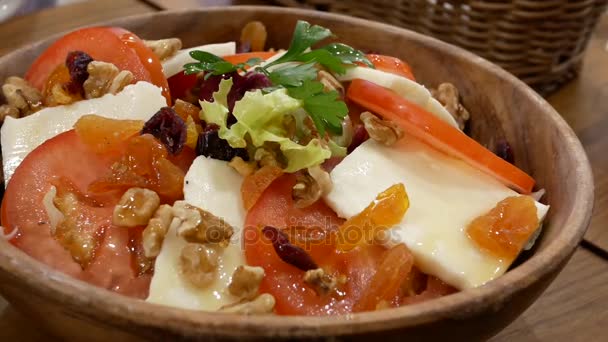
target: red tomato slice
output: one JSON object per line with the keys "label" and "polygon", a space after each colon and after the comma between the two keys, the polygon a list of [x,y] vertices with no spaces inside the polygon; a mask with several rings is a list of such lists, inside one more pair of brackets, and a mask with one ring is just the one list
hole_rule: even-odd
{"label": "red tomato slice", "polygon": [[[367,54],[366,56],[372,63],[376,69],[397,75],[403,76],[407,78],[416,81],[412,71],[411,67],[407,63],[400,59],[395,57],[376,54]],[[356,63],[361,66],[365,66],[365,64],[361,63]]]}
{"label": "red tomato slice", "polygon": [[164,74],[161,62],[156,54],[152,50],[147,47],[141,39],[131,32],[122,28],[114,27],[110,29],[129,47],[136,52],[141,62],[149,73],[151,83],[156,85],[162,89],[163,95],[167,100],[167,104],[170,105],[171,95],[170,97],[168,82]]}
{"label": "red tomato slice", "polygon": [[90,197],[102,202],[103,206],[80,203],[85,209],[79,214],[91,224],[86,227],[97,231],[99,245],[92,260],[84,270],[72,257],[68,251],[51,235],[49,219],[42,200],[54,183],[58,188],[58,192],[65,190],[61,186],[67,183],[57,181],[64,178],[80,193],[91,196],[87,192],[88,185],[107,171],[114,159],[110,156],[103,157],[90,151],[72,130],[50,139],[30,153],[16,170],[9,183],[2,202],[2,224],[10,231],[18,228],[18,236],[10,242],[34,258],[56,269],[73,277],[122,294],[139,298],[145,298],[148,292],[150,276],[138,276],[132,266],[132,256],[129,246],[129,230],[124,228],[113,226],[111,222],[113,208],[122,194],[106,194],[102,197]]}
{"label": "red tomato slice", "polygon": [[443,152],[463,160],[474,167],[493,176],[506,185],[524,194],[529,194],[532,190],[535,183],[534,179],[523,171],[499,157],[465,134],[418,106],[410,102],[388,89],[368,81],[357,79],[352,81],[347,93],[347,97],[354,102],[402,126],[404,130],[432,146]]}
{"label": "red tomato slice", "polygon": [[164,89],[168,89],[167,81],[162,74],[162,68],[158,60],[148,48],[133,34],[123,29],[107,27],[93,27],[80,29],[67,34],[49,46],[34,62],[24,77],[35,87],[42,90],[47,79],[57,66],[64,63],[68,52],[77,50],[85,52],[96,60],[112,63],[122,70],[127,70],[132,72],[136,81],[146,81],[154,84]]}
{"label": "red tomato slice", "polygon": [[[290,194],[296,178],[293,174],[287,174],[276,180],[264,193],[247,215],[243,241],[247,264],[264,267],[266,274],[259,290],[263,293],[270,293],[276,298],[276,313],[287,315],[325,315],[349,313],[366,288],[383,254],[384,248],[377,246],[359,247],[347,253],[337,253],[334,241],[326,237],[343,222],[334,212],[321,201],[304,209],[295,208]],[[270,242],[261,233],[260,229],[267,225],[284,230],[290,237],[291,242],[305,249],[319,266],[337,276],[346,276],[347,280],[339,294],[320,296],[302,280],[304,272],[280,259]]]}
{"label": "red tomato slice", "polygon": [[93,57],[94,59],[112,63],[122,70],[128,70],[132,72],[136,79],[149,81],[150,79],[148,71],[141,62],[137,53],[121,41],[121,40],[111,28],[105,27],[93,27],[78,30],[67,34],[55,42],[42,53],[31,66],[25,77],[34,87],[42,89],[46,80],[53,70],[59,65],[64,63],[68,52],[77,50],[85,52]]}

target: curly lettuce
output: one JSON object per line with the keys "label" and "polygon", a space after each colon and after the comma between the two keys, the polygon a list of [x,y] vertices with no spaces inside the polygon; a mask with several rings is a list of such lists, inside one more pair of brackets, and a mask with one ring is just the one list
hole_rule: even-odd
{"label": "curly lettuce", "polygon": [[283,121],[286,116],[290,115],[303,106],[302,101],[289,96],[284,88],[265,94],[260,90],[247,92],[235,105],[232,113],[238,121],[228,128],[227,121],[229,113],[227,102],[227,97],[232,85],[232,79],[221,81],[218,91],[213,96],[214,102],[201,101],[201,119],[209,123],[213,123],[219,126],[219,136],[227,141],[233,148],[246,148],[248,138],[255,147],[261,147],[266,142],[273,142],[278,144],[287,162],[284,172],[293,172],[320,164],[332,156],[332,150],[318,138],[311,139],[305,146],[290,140],[283,125]]}

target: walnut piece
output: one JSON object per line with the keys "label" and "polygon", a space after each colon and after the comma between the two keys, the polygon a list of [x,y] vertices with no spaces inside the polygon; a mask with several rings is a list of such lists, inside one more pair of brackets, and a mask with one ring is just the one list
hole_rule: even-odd
{"label": "walnut piece", "polygon": [[318,165],[313,167],[309,167],[305,173],[299,173],[296,177],[296,183],[292,190],[292,197],[297,208],[304,208],[309,206],[331,191],[333,186],[329,174]]}
{"label": "walnut piece", "polygon": [[268,166],[272,166],[282,168],[282,166],[278,159],[278,155],[277,152],[270,148],[260,147],[255,150],[254,156],[254,160],[258,162],[260,167]]}
{"label": "walnut piece", "polygon": [[397,142],[404,134],[403,129],[393,122],[379,118],[373,114],[365,110],[360,117],[366,130],[372,139],[386,146],[390,146]]}
{"label": "walnut piece", "polygon": [[245,300],[232,304],[223,307],[219,309],[220,312],[231,313],[235,313],[247,315],[260,314],[267,314],[272,313],[276,302],[274,297],[270,294],[265,293],[258,296],[254,299],[250,301]]}
{"label": "walnut piece", "polygon": [[[37,89],[33,87],[26,81],[19,77],[13,76],[7,78],[2,88],[3,94],[7,102],[7,105],[16,109],[19,111],[19,117],[27,116],[43,108],[43,104],[42,102],[43,96]],[[14,113],[14,109],[9,109],[13,115]]]}
{"label": "walnut piece", "polygon": [[160,197],[152,190],[141,188],[129,188],[122,196],[120,200],[114,209],[113,216],[113,224],[118,226],[131,227],[146,225],[149,223],[150,219],[160,205]]}
{"label": "walnut piece", "polygon": [[217,252],[213,249],[201,244],[189,243],[182,249],[180,256],[180,268],[181,274],[188,282],[197,287],[203,288],[209,286],[217,276],[218,259]]}
{"label": "walnut piece", "polygon": [[264,269],[260,267],[245,266],[241,265],[233,272],[232,279],[228,287],[228,291],[234,296],[251,300],[257,296],[260,284],[265,274]]}
{"label": "walnut piece", "polygon": [[237,156],[235,156],[229,163],[228,165],[235,169],[240,175],[244,177],[249,175],[255,172],[257,168],[257,163],[253,162],[248,162],[244,161],[241,157]]}
{"label": "walnut piece", "polygon": [[341,82],[336,79],[333,75],[328,72],[324,70],[319,70],[317,77],[318,81],[322,83],[326,92],[333,91],[337,91],[340,95],[344,95],[344,88]]}
{"label": "walnut piece", "polygon": [[326,295],[333,291],[336,287],[338,283],[337,278],[327,273],[321,268],[316,268],[318,269],[309,270],[305,273],[303,278],[304,282],[311,286],[315,292],[319,295]]}
{"label": "walnut piece", "polygon": [[142,243],[144,251],[144,255],[148,258],[153,258],[159,255],[165,237],[170,227],[173,216],[171,205],[163,204],[158,208],[142,233]]}
{"label": "walnut piece", "polygon": [[162,61],[166,60],[176,54],[182,47],[182,41],[178,38],[167,38],[169,39],[151,40],[144,40],[144,44],[153,51],[156,56]]}
{"label": "walnut piece", "polygon": [[173,214],[175,218],[171,225],[177,225],[176,229],[179,236],[190,242],[201,243],[217,243],[224,244],[228,243],[233,234],[234,230],[224,219],[219,218],[208,212],[188,204],[184,201],[176,201],[173,206]]}
{"label": "walnut piece", "polygon": [[467,122],[470,118],[470,114],[462,104],[460,100],[460,95],[458,90],[453,84],[449,83],[441,83],[436,90],[432,90],[432,94],[434,98],[438,100],[445,108],[454,118],[457,122],[461,130],[465,128]]}
{"label": "walnut piece", "polygon": [[130,71],[125,70],[121,71],[113,64],[99,61],[93,61],[88,64],[87,69],[89,76],[83,85],[85,96],[88,99],[101,97],[106,94],[116,94],[133,81],[134,77]]}

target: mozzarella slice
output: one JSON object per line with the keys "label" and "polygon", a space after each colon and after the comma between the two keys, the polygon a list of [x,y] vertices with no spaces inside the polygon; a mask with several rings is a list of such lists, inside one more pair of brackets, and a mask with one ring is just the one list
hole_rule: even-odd
{"label": "mozzarella slice", "polygon": [[48,139],[71,129],[78,119],[84,115],[91,114],[96,114],[107,118],[122,119],[147,120],[162,107],[166,105],[166,101],[161,93],[161,89],[147,82],[140,82],[136,84],[127,86],[117,95],[108,94],[100,98],[81,101],[69,105],[46,108],[27,117],[16,119],[7,116],[1,130],[0,136],[2,148],[3,166],[5,180],[7,184],[14,171],[26,156],[30,152]]}
{"label": "mozzarella slice", "polygon": [[361,79],[372,82],[384,87],[392,90],[405,99],[416,104],[439,118],[454,127],[459,128],[458,124],[451,114],[432,96],[428,89],[416,82],[401,76],[396,75],[379,70],[363,67],[354,67],[348,69],[344,75],[335,75],[338,80],[343,82],[347,81],[351,81],[355,79]]}
{"label": "mozzarella slice", "polygon": [[192,51],[197,50],[204,51],[220,56],[232,55],[236,53],[236,42],[226,42],[228,43],[210,44],[180,50],[173,56],[162,62],[163,71],[166,78],[168,78],[178,73],[183,70],[183,66],[188,63],[197,62],[188,54]]}
{"label": "mozzarella slice", "polygon": [[203,288],[194,287],[182,278],[179,268],[180,252],[186,244],[185,240],[177,235],[175,230],[171,230],[166,237],[159,255],[156,260],[154,274],[151,283],[148,301],[161,304],[183,308],[201,310],[217,310],[222,306],[239,301],[226,290],[234,270],[245,262],[240,242],[246,213],[242,205],[240,190],[243,178],[226,162],[199,156],[195,160],[185,177],[184,191],[185,201],[221,217],[235,229],[231,244],[225,249],[218,249],[219,255],[218,277],[209,287]]}
{"label": "mozzarella slice", "polygon": [[[411,137],[407,136],[392,147],[386,147],[371,140],[364,143],[343,160],[331,173],[334,188],[324,199],[341,217],[349,218],[359,213],[381,192],[396,183],[404,183],[411,204],[401,223],[389,230],[388,246],[404,242],[414,255],[416,264],[422,271],[431,274],[460,289],[479,286],[503,274],[511,264],[486,254],[470,241],[465,231],[469,222],[493,208],[500,200],[517,194],[489,176],[471,167],[462,161],[448,156]],[[536,203],[539,220],[543,219],[548,209],[544,204]]]}

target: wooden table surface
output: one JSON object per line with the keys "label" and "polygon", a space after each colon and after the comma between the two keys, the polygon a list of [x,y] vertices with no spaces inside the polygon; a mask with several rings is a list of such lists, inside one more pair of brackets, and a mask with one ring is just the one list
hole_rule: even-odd
{"label": "wooden table surface", "polygon": [[[608,152],[608,57],[608,16],[604,16],[594,34],[586,54],[583,69],[579,77],[548,98],[550,102],[575,130],[583,143],[590,159],[595,177],[596,193],[595,212],[585,239],[578,248],[570,262],[540,299],[512,324],[491,340],[495,342],[518,341],[595,341],[608,340]],[[80,26],[123,16],[156,11],[166,8],[189,7],[198,5],[260,4],[261,0],[150,0],[146,1],[130,0],[115,0],[111,1],[93,1],[45,10],[28,16],[13,19],[0,25],[0,56],[23,44],[43,38],[48,35]],[[16,313],[0,296],[0,341],[35,341],[51,339],[33,327],[28,318]]]}

